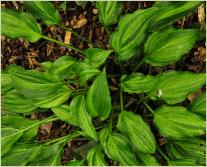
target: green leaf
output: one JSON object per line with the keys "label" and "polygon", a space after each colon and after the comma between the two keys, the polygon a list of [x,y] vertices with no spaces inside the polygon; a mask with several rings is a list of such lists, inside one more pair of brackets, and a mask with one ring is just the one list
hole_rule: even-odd
{"label": "green leaf", "polygon": [[100,22],[105,26],[103,27],[108,27],[112,25],[117,23],[118,22],[118,18],[121,13],[122,6],[121,2],[115,1],[97,1],[96,4],[97,10],[98,8],[98,13]]}
{"label": "green leaf", "polygon": [[78,160],[74,159],[72,160],[66,163],[68,164],[65,165],[70,166],[85,166],[84,161],[85,163],[85,159],[81,160]]}
{"label": "green leaf", "polygon": [[40,26],[36,22],[34,18],[28,14],[24,12],[20,12],[13,10],[4,8],[2,9],[1,10],[1,34],[13,39],[16,38],[24,38],[29,41],[31,42],[35,42],[39,40],[42,37],[41,30]]}
{"label": "green leaf", "polygon": [[104,69],[97,78],[96,78],[88,91],[86,101],[86,105],[88,113],[93,117],[99,117],[103,120],[105,120],[109,115],[111,111],[111,100],[110,93],[107,81],[106,74],[106,70]]}
{"label": "green leaf", "polygon": [[52,3],[47,1],[24,1],[24,5],[27,11],[28,11],[36,18],[42,20],[45,24],[50,25],[56,24],[60,24],[60,16],[58,12],[54,7]]}
{"label": "green leaf", "polygon": [[78,62],[74,64],[74,69],[76,73],[80,78],[80,82],[79,80],[80,86],[83,86],[87,80],[88,80],[94,76],[95,76],[100,73],[100,71],[92,66],[84,62]]}
{"label": "green leaf", "polygon": [[81,6],[84,10],[86,6],[88,2],[88,1],[75,1],[75,3],[79,6]]}
{"label": "green leaf", "polygon": [[187,15],[189,13],[197,8],[202,2],[197,1],[179,2],[168,1],[164,2],[160,1],[161,2],[156,2],[154,6],[159,8],[159,10],[156,14],[153,19],[151,26],[150,30],[151,29],[155,30],[160,29],[177,20],[182,17]]}
{"label": "green leaf", "polygon": [[2,157],[1,162],[3,166],[25,166],[30,162],[34,160],[37,155],[41,150],[42,149],[42,145],[38,145],[34,143],[33,144],[19,143],[15,145],[10,152]]}
{"label": "green leaf", "polygon": [[98,139],[101,145],[105,148],[106,148],[106,143],[109,136],[111,132],[110,129],[110,127],[106,127],[102,129],[101,130],[98,135]]}
{"label": "green leaf", "polygon": [[97,135],[91,119],[90,115],[87,113],[85,104],[85,100],[84,96],[79,95],[72,99],[74,100],[71,101],[70,108],[72,113],[75,113],[77,121],[78,121],[78,126],[91,138],[95,140],[97,140]]}
{"label": "green leaf", "polygon": [[95,147],[91,149],[90,149],[87,155],[88,166],[105,166],[107,165],[104,159],[104,156],[99,147]]}
{"label": "green leaf", "polygon": [[149,154],[145,154],[140,152],[138,154],[140,158],[144,164],[144,165],[149,166],[160,166],[160,165],[154,156]]}
{"label": "green leaf", "polygon": [[12,70],[10,73],[12,79],[12,83],[14,86],[16,90],[17,90],[26,97],[31,98],[47,98],[58,93],[62,90],[68,89],[57,76],[44,72],[40,72],[32,70],[25,70],[21,69],[23,70]]}
{"label": "green leaf", "polygon": [[63,88],[56,93],[58,94],[55,94],[43,99],[39,98],[41,99],[35,99],[35,104],[33,104],[41,108],[48,108],[55,107],[62,104],[63,103],[67,101],[71,93],[71,90],[66,87],[61,87]]}
{"label": "green leaf", "polygon": [[132,151],[126,138],[122,135],[117,133],[112,133],[114,134],[109,135],[108,139],[106,143],[106,152],[110,159],[115,160],[121,163],[122,165],[127,166],[135,166],[139,165],[139,163],[136,159],[135,155]]}
{"label": "green leaf", "polygon": [[147,30],[151,21],[152,16],[157,12],[157,8],[148,8],[150,9],[138,10],[131,14],[127,14],[123,17],[122,17],[120,21],[117,29],[112,35],[110,38],[110,47],[114,49],[116,53],[116,57],[118,61],[123,61],[127,60],[133,56],[138,52],[140,44],[142,43],[146,35]]}
{"label": "green leaf", "polygon": [[157,128],[160,134],[161,135],[168,138],[173,139],[180,139],[186,137],[192,137],[201,135],[205,134],[205,120],[201,117],[193,113],[189,112],[186,108],[179,106],[172,106],[174,107],[166,106],[162,106],[155,111],[153,120],[154,124]]}
{"label": "green leaf", "polygon": [[76,117],[76,113],[75,113],[70,110],[70,106],[64,105],[60,105],[62,106],[58,106],[51,108],[53,112],[59,119],[75,126],[78,126],[78,118]]}
{"label": "green leaf", "polygon": [[13,88],[11,78],[9,74],[4,72],[2,72],[1,75],[1,90],[2,94],[4,94],[8,92]]}
{"label": "green leaf", "polygon": [[13,90],[11,90],[6,94],[3,96],[2,100],[2,104],[3,110],[4,110],[21,114],[25,113],[28,114],[35,112],[38,108],[38,107],[34,105],[34,100],[27,98],[18,93],[14,88]]}
{"label": "green leaf", "polygon": [[62,79],[70,78],[73,74],[74,76],[73,65],[76,61],[75,59],[69,56],[62,56],[60,57],[54,62],[50,65],[49,66],[48,72],[57,75]]}
{"label": "green leaf", "polygon": [[24,141],[28,141],[34,138],[37,134],[38,128],[41,122],[27,119],[15,114],[6,114],[8,115],[3,115],[1,120],[2,124],[2,134],[1,143],[2,155],[6,154],[18,140]]}
{"label": "green leaf", "polygon": [[204,73],[195,73],[182,71],[168,71],[156,76],[156,82],[150,92],[148,93],[153,100],[164,100],[166,103],[171,104],[175,104],[181,102],[187,98],[187,96],[193,93],[203,86],[205,84],[206,76]]}
{"label": "green leaf", "polygon": [[133,73],[135,74],[127,75],[123,75],[121,79],[121,86],[122,90],[126,92],[131,94],[135,93],[139,94],[140,93],[146,92],[151,90],[156,80],[154,77],[149,75],[145,76],[141,73]]}
{"label": "green leaf", "polygon": [[153,66],[162,66],[166,65],[171,64],[179,60],[192,49],[194,45],[197,40],[201,39],[201,31],[194,29],[166,29],[168,30],[157,32],[155,32],[150,36],[145,44],[145,62],[150,64]]}
{"label": "green leaf", "polygon": [[89,48],[85,50],[84,53],[86,54],[84,54],[86,58],[85,57],[85,62],[91,65],[96,68],[100,67],[103,63],[104,65],[104,63],[109,56],[111,54],[112,50],[106,50],[98,48]]}
{"label": "green leaf", "polygon": [[178,141],[169,141],[167,144],[167,151],[169,156],[173,159],[183,159],[188,158],[196,160],[196,164],[197,163],[201,165],[205,165],[206,161],[206,142],[204,139],[196,138],[185,138],[185,139]]}
{"label": "green leaf", "polygon": [[194,101],[192,101],[188,108],[191,112],[193,112],[197,114],[200,114],[204,116],[206,115],[206,95],[207,94],[203,93],[197,97]]}
{"label": "green leaf", "polygon": [[168,166],[199,166],[196,161],[196,160],[188,158],[185,158],[181,159],[171,160],[168,162]]}
{"label": "green leaf", "polygon": [[144,153],[148,153],[151,154],[155,153],[156,149],[156,142],[153,133],[152,133],[150,128],[147,123],[143,121],[140,115],[136,115],[131,112],[123,111],[122,111],[118,119],[117,127],[121,132],[122,133],[128,137],[130,142],[135,149]]}

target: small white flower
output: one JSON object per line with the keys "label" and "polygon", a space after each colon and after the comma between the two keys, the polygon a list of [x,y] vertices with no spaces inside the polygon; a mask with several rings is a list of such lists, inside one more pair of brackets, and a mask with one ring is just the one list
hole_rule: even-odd
{"label": "small white flower", "polygon": [[160,97],[161,97],[162,93],[162,90],[158,90],[157,92],[157,96]]}

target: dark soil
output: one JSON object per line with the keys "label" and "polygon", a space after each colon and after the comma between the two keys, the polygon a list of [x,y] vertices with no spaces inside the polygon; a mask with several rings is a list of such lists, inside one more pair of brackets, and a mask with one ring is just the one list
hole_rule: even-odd
{"label": "dark soil", "polygon": [[[11,40],[3,36],[1,38],[1,51],[2,55],[1,62],[1,68],[3,69],[10,64],[16,64],[27,69],[34,69],[38,67],[41,62],[50,61],[54,61],[59,57],[65,55],[70,55],[78,59],[82,59],[82,55],[69,49],[47,41],[41,40],[35,43],[28,43],[26,40],[20,39]],[[66,11],[61,11],[62,21],[67,27],[74,27],[70,24],[75,21],[74,16],[77,19],[85,18],[87,22],[84,26],[75,29],[76,32],[90,40],[93,44],[88,43],[77,37],[71,36],[71,44],[76,47],[82,49],[93,47],[108,48],[109,35],[105,31],[103,27],[99,22],[98,15],[95,6],[90,2],[88,2],[85,8],[77,6],[75,2],[67,1]],[[187,56],[177,63],[163,67],[153,67],[149,65],[143,65],[140,69],[141,73],[154,75],[162,71],[171,70],[177,70],[199,72],[206,72],[206,50],[205,41],[199,41]],[[67,135],[76,128],[61,121],[56,121],[40,127],[37,138],[37,140],[41,141],[58,138]],[[107,59],[106,65],[107,73],[113,76],[107,81],[109,81],[111,92],[113,105],[117,106],[118,111],[119,109],[119,81],[121,72],[119,66],[114,61],[113,55]],[[124,102],[126,110],[132,110],[142,115],[142,116],[150,125],[152,125],[152,117],[141,104],[137,105],[139,95],[129,95],[124,92]],[[65,163],[75,157],[80,158],[77,152],[83,152],[85,146],[87,146],[88,141],[83,138],[78,138],[69,143],[65,148],[65,153],[61,161]],[[195,25],[199,25],[203,30],[203,24],[205,24],[198,19],[198,10],[181,19],[175,23],[175,26],[181,28],[189,28]],[[41,25],[44,35],[49,36],[63,42],[66,34],[65,30],[55,26],[49,26]],[[154,2],[142,2],[130,1],[128,2],[123,2],[123,14],[132,12],[138,9],[148,8],[152,6]],[[12,8],[18,10],[24,10],[22,2],[13,2],[2,2],[1,7]],[[30,119],[42,119],[52,114],[52,111],[30,115]],[[161,146],[166,143],[165,139],[158,135],[159,133],[151,126],[158,142]],[[153,109],[162,104],[162,102],[155,103],[151,100],[150,102],[149,102]],[[187,105],[196,94],[194,94],[185,101],[182,105]],[[126,73],[131,73],[130,65],[126,63],[125,65]],[[62,2],[53,2],[57,9]],[[156,155],[164,164],[164,160],[158,155]],[[116,165],[116,162],[110,162],[111,165]],[[93,122],[98,125],[98,119]],[[111,28],[112,31],[117,27],[115,26]],[[118,116],[115,111],[114,118]],[[205,91],[204,87],[201,91]],[[82,149],[78,150],[82,145]]]}

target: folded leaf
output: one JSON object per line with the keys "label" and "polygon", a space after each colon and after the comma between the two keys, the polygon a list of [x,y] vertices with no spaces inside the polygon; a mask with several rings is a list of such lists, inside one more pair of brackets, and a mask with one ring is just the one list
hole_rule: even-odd
{"label": "folded leaf", "polygon": [[136,148],[137,151],[142,151],[140,152],[152,154],[155,153],[156,149],[156,142],[153,134],[150,129],[150,128],[142,119],[140,115],[136,115],[131,112],[123,111],[119,115],[117,126],[117,127],[121,132],[122,133],[128,137],[130,142],[134,148]]}
{"label": "folded leaf", "polygon": [[71,102],[70,106],[71,112],[76,114],[76,118],[78,122],[78,126],[91,138],[95,140],[97,140],[97,135],[94,127],[90,116],[89,115],[86,110],[85,101],[85,100],[84,96],[79,96],[81,95],[77,96],[76,96]]}
{"label": "folded leaf", "polygon": [[100,74],[93,82],[93,83],[88,91],[86,101],[86,105],[88,113],[93,117],[99,117],[103,120],[107,118],[109,115],[111,111],[111,100],[110,93],[107,81],[105,68]]}
{"label": "folded leaf", "polygon": [[2,157],[1,162],[3,166],[25,166],[30,162],[34,160],[37,155],[41,150],[43,145],[33,144],[19,143],[15,145],[10,152]]}
{"label": "folded leaf", "polygon": [[24,12],[20,12],[13,10],[4,8],[2,9],[1,10],[1,34],[13,39],[16,38],[24,38],[29,41],[31,42],[35,42],[39,40],[42,36],[41,31],[39,24],[37,24],[34,18],[28,14]]}
{"label": "folded leaf", "polygon": [[88,166],[105,166],[107,165],[104,159],[104,156],[100,149],[101,148],[96,147],[91,149],[90,149],[87,155]]}
{"label": "folded leaf", "polygon": [[193,112],[197,114],[200,114],[204,116],[206,115],[206,95],[207,94],[203,93],[197,97],[194,101],[192,101],[188,108],[191,112]]}
{"label": "folded leaf", "polygon": [[173,22],[184,16],[185,16],[190,12],[196,9],[202,2],[196,1],[177,2],[172,1],[168,1],[164,2],[160,1],[155,3],[154,7],[158,7],[159,9],[159,10],[156,14],[153,19],[153,21],[151,25],[151,29],[154,30],[160,29]]}
{"label": "folded leaf", "polygon": [[128,75],[123,75],[121,79],[121,86],[122,90],[126,92],[131,94],[136,93],[138,94],[141,93],[145,92],[150,91],[153,86],[155,82],[156,81],[154,77],[149,75],[145,76],[141,73],[134,73],[136,74],[132,74],[127,76]]}
{"label": "folded leaf", "polygon": [[58,12],[54,7],[52,3],[47,1],[24,1],[24,5],[27,11],[28,11],[36,18],[42,20],[45,24],[50,25],[56,24],[60,24],[60,17]]}
{"label": "folded leaf", "polygon": [[202,139],[198,138],[185,138],[184,140],[178,141],[169,141],[167,144],[167,151],[169,156],[173,159],[186,159],[186,158],[195,160],[197,164],[204,165],[205,165],[206,161],[206,154],[205,156],[206,150],[206,141]]}
{"label": "folded leaf", "polygon": [[98,135],[98,139],[101,145],[105,148],[106,148],[106,143],[109,136],[111,132],[110,129],[110,127],[106,127],[102,129],[101,130]]}
{"label": "folded leaf", "polygon": [[59,119],[75,126],[78,126],[78,119],[80,119],[76,117],[76,113],[75,113],[71,111],[69,106],[65,105],[61,105],[59,106],[58,106],[51,108],[53,112]]}
{"label": "folded leaf", "polygon": [[160,165],[154,156],[149,154],[145,154],[140,152],[138,154],[140,159],[141,159],[144,164],[144,165],[149,166],[160,166]]}
{"label": "folded leaf", "polygon": [[[85,159],[81,160],[78,160],[74,159],[72,160],[66,163],[68,164],[65,165],[70,166],[85,166],[84,161],[85,163]],[[80,1],[79,0],[79,2],[80,2]]]}
{"label": "folded leaf", "polygon": [[2,155],[6,154],[18,140],[24,141],[28,141],[34,138],[37,134],[38,128],[41,122],[40,121],[30,120],[27,119],[15,114],[6,114],[8,115],[3,115],[1,120],[2,126],[2,134],[1,143]]}
{"label": "folded leaf", "polygon": [[100,73],[100,71],[92,66],[84,62],[76,62],[78,63],[74,64],[74,69],[76,73],[80,78],[80,82],[79,82],[82,87],[88,79],[89,80],[91,77],[95,76]]}
{"label": "folded leaf", "polygon": [[185,108],[180,106],[172,106],[174,107],[167,106],[163,106],[159,108],[155,111],[155,112],[153,121],[159,132],[162,136],[172,139],[180,139],[186,137],[190,137],[199,136],[205,134],[205,120],[201,117],[193,113],[192,113]]}
{"label": "folded leaf", "polygon": [[46,98],[56,94],[57,93],[62,89],[70,89],[66,87],[58,77],[49,73],[44,72],[40,72],[32,70],[22,70],[24,69],[16,71],[11,71],[10,73],[12,81],[12,83],[14,86],[16,90],[17,90],[26,97],[31,98]]}
{"label": "folded leaf", "polygon": [[[100,67],[106,60],[109,56],[112,51],[113,50],[106,50],[98,48],[89,48],[84,51],[85,55],[84,53],[85,57],[86,55],[85,62],[91,65],[96,68]],[[111,3],[109,2],[104,2],[107,3]],[[99,3],[101,2],[96,2]],[[102,1],[101,3],[103,3]]]}
{"label": "folded leaf", "polygon": [[161,99],[168,103],[169,104],[173,104],[181,102],[186,99],[188,95],[193,93],[198,89],[202,87],[205,83],[205,74],[203,73],[182,72],[180,71],[169,71],[167,72],[166,72],[156,76],[156,82],[150,92],[148,93],[153,100],[157,100]]}
{"label": "folded leaf", "polygon": [[102,24],[106,27],[110,26],[116,23],[117,23],[119,15],[120,15],[121,11],[121,2],[115,1],[97,1],[96,4],[97,10],[98,8],[99,19]]}
{"label": "folded leaf", "polygon": [[168,29],[168,30],[157,32],[155,32],[150,36],[145,44],[145,54],[146,56],[144,61],[154,66],[162,66],[166,65],[171,64],[179,60],[192,49],[194,45],[197,40],[201,39],[201,33],[199,30],[195,29],[179,29],[171,30],[173,29]]}
{"label": "folded leaf", "polygon": [[19,93],[14,89],[12,89],[2,97],[2,104],[3,110],[4,110],[21,114],[25,113],[27,114],[35,112],[38,108],[38,107],[34,105],[34,103],[35,101],[31,99],[25,97]]}
{"label": "folded leaf", "polygon": [[139,48],[138,48],[143,41],[146,35],[147,30],[149,26],[152,16],[157,12],[157,8],[148,8],[150,9],[138,10],[131,14],[127,14],[123,17],[120,19],[119,24],[117,29],[112,35],[110,38],[110,47],[114,49],[117,55],[116,55],[117,60],[122,61],[123,61],[127,60],[133,56],[137,53]]}
{"label": "folded leaf", "polygon": [[139,165],[139,163],[136,159],[135,155],[132,151],[126,138],[122,135],[117,133],[112,133],[114,134],[109,135],[106,145],[106,152],[109,157],[110,158],[119,162],[123,165],[126,166],[135,166]]}

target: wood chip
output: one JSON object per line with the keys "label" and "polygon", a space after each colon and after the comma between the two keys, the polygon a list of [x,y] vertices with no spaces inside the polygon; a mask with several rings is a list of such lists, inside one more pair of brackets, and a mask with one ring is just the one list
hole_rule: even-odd
{"label": "wood chip", "polygon": [[64,39],[64,43],[66,44],[70,44],[71,42],[71,37],[72,33],[68,31],[66,31]]}
{"label": "wood chip", "polygon": [[80,28],[84,26],[87,22],[87,19],[82,15],[80,15],[78,21],[76,17],[77,16],[74,16],[71,22],[72,27],[75,28]]}
{"label": "wood chip", "polygon": [[93,11],[92,11],[94,15],[97,15],[98,13],[98,9],[95,9],[94,7]]}
{"label": "wood chip", "polygon": [[198,7],[198,21],[201,25],[201,29],[205,29],[206,25],[205,27],[205,7],[203,3],[202,5]]}

